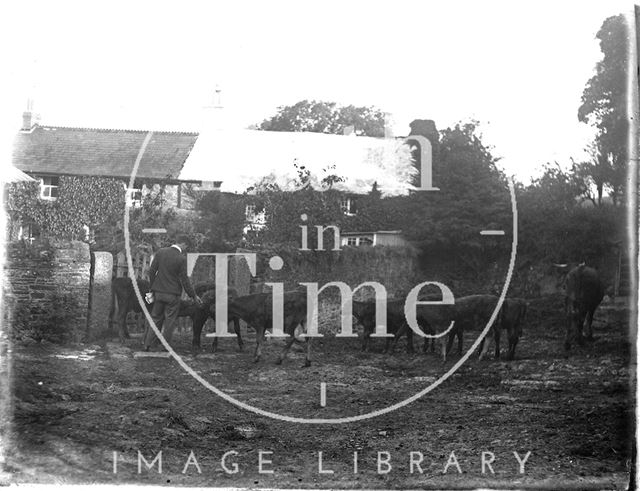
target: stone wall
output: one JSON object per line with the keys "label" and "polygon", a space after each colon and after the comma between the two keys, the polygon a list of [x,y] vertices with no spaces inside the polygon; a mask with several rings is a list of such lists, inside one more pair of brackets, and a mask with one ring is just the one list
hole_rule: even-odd
{"label": "stone wall", "polygon": [[13,334],[35,333],[36,337],[78,342],[85,338],[87,327],[91,261],[88,244],[76,241],[68,242],[51,240],[47,242],[35,242],[31,244],[20,242],[8,244],[4,275],[4,288],[6,295],[6,306],[9,310]]}

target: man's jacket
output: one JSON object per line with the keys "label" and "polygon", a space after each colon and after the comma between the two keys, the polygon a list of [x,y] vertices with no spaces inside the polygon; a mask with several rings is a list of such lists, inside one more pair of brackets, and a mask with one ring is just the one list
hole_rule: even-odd
{"label": "man's jacket", "polygon": [[180,296],[183,288],[191,298],[195,298],[196,294],[187,275],[187,268],[186,259],[176,247],[167,247],[161,249],[156,253],[150,266],[149,275],[151,285],[150,289],[155,292],[169,293]]}

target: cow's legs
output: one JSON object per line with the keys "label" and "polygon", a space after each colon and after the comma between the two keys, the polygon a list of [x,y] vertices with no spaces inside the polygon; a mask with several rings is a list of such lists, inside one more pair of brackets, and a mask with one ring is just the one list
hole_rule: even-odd
{"label": "cow's legs", "polygon": [[585,337],[583,334],[583,327],[585,322],[586,312],[580,311],[577,316],[576,327],[574,331],[578,344],[583,345],[585,341]]}
{"label": "cow's legs", "polygon": [[517,336],[509,336],[509,348],[507,358],[507,360],[513,360],[515,356],[515,352],[516,346],[519,340]]}
{"label": "cow's legs", "polygon": [[446,362],[447,352],[448,352],[447,347],[454,341],[450,341],[450,337],[452,336],[452,333],[449,333],[447,337],[446,341],[442,338],[439,339],[442,362],[444,363]]}
{"label": "cow's legs", "polygon": [[566,332],[565,336],[564,347],[565,351],[569,351],[571,348],[572,335],[573,327],[573,322],[571,318],[567,318]]}
{"label": "cow's legs", "polygon": [[[311,358],[312,342],[313,338],[311,337],[306,337],[307,348],[306,353],[305,359],[305,363],[302,368],[311,366]],[[300,324],[303,330],[306,331],[306,320],[301,320]],[[294,334],[295,332],[295,327],[293,332]]]}
{"label": "cow's legs", "polygon": [[489,349],[490,341],[490,337],[492,333],[493,328],[492,328],[483,339],[481,343],[480,349],[479,360],[482,360],[486,355]]}
{"label": "cow's legs", "polygon": [[370,337],[374,330],[373,326],[364,325],[363,323],[363,336],[362,351],[367,352],[369,351],[370,343],[371,342]]}
{"label": "cow's legs", "polygon": [[314,338],[306,338],[307,348],[305,362],[304,367],[310,367],[311,365],[311,359],[312,343],[312,339]]}
{"label": "cow's legs", "polygon": [[285,345],[278,358],[276,362],[276,364],[281,365],[286,356],[290,348],[295,341],[295,335],[293,334],[289,334],[289,338],[286,340]]}
{"label": "cow's legs", "polygon": [[461,356],[462,355],[463,343],[463,330],[464,329],[460,328],[459,329],[455,329],[454,333],[455,332],[458,339],[458,352]]}
{"label": "cow's legs", "polygon": [[[207,315],[204,316],[198,313],[191,316],[192,324],[192,349],[193,353],[201,351],[201,335],[203,328],[205,321],[206,323]],[[217,338],[214,338],[214,343],[216,342]]]}
{"label": "cow's legs", "polygon": [[[446,361],[446,355],[448,355],[451,351],[456,334],[455,330],[452,331],[448,333],[446,345],[446,350],[443,354],[443,361]],[[444,342],[443,345],[444,347]]]}
{"label": "cow's legs", "polygon": [[399,329],[398,329],[393,338],[386,338],[386,342],[385,351],[388,351],[388,346],[391,341],[391,352],[394,352],[397,344],[399,340],[405,333],[409,336],[409,328],[407,324],[403,323]]}
{"label": "cow's legs", "polygon": [[260,359],[262,351],[262,345],[264,340],[265,334],[265,328],[262,326],[255,328],[256,332],[256,346],[254,358],[254,362],[258,362]]}
{"label": "cow's legs", "polygon": [[407,353],[413,353],[415,352],[413,344],[413,333],[411,330],[407,330]]}
{"label": "cow's legs", "polygon": [[595,309],[591,310],[588,311],[586,318],[586,338],[588,341],[592,341],[593,339],[592,324],[595,311]]}
{"label": "cow's legs", "polygon": [[500,357],[500,336],[501,338],[500,328],[497,326],[493,328],[494,333],[495,347],[495,359],[499,359]]}
{"label": "cow's legs", "polygon": [[238,346],[240,351],[243,351],[244,345],[241,334],[241,331],[240,322],[238,317],[234,317],[232,321],[233,321],[234,325],[234,330],[236,334],[237,338]]}
{"label": "cow's legs", "polygon": [[125,344],[125,339],[129,337],[128,334],[126,323],[127,314],[126,309],[120,309],[117,313],[118,329],[119,339],[122,344]]}

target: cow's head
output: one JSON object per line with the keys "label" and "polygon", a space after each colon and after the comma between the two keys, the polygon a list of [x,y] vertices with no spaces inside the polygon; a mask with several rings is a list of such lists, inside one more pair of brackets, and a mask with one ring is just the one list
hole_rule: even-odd
{"label": "cow's head", "polygon": [[563,264],[553,263],[556,274],[556,289],[566,289],[566,279],[569,272],[578,267],[585,265],[585,262],[578,263],[575,262],[571,263],[561,263]]}

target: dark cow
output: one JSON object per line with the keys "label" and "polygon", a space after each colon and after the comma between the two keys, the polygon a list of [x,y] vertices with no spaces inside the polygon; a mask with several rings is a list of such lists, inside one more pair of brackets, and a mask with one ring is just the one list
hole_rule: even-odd
{"label": "dark cow", "polygon": [[[367,301],[352,301],[352,314],[363,328],[363,332],[362,351],[369,351],[370,337],[374,332],[376,328],[376,303],[374,299]],[[391,334],[397,334],[406,322],[404,311],[404,300],[386,300],[386,320],[387,332]],[[407,352],[414,353],[412,331],[407,331]],[[388,351],[393,337],[386,337],[384,353]]]}
{"label": "dark cow", "polygon": [[[447,335],[447,342],[441,341],[441,355],[444,363],[451,350],[456,337],[458,341],[458,352],[462,355],[464,333],[465,329],[471,329],[480,324],[483,328],[490,318],[497,304],[498,297],[491,295],[472,295],[455,299],[454,305],[416,305],[416,320],[421,329],[428,334],[433,334],[444,331],[449,327],[451,322],[454,321],[454,325]],[[405,324],[396,337],[398,338],[411,329]]]}
{"label": "dark cow", "polygon": [[[118,331],[121,343],[126,339],[130,338],[126,323],[126,317],[129,312],[133,312],[138,314],[142,313],[142,308],[135,293],[131,279],[128,277],[121,277],[112,279],[111,290],[111,302],[108,320],[108,327],[111,331],[115,316],[115,320],[118,325]],[[140,292],[142,296],[149,291],[149,282],[138,278],[137,283]]]}
{"label": "dark cow", "polygon": [[[127,277],[113,278],[111,305],[108,323],[111,330],[114,314],[119,327],[119,335],[121,342],[130,337],[126,324],[126,315],[130,312],[142,315],[142,308],[135,293],[131,279]],[[215,283],[201,283],[194,286],[194,290],[203,300],[203,307],[198,307],[194,302],[187,300],[181,300],[179,317],[188,317],[192,319],[193,331],[192,347],[194,351],[199,350],[201,345],[200,340],[203,327],[210,315],[211,310],[215,311]],[[231,316],[230,321],[234,322],[234,328],[241,351],[243,346],[240,330],[239,319]],[[138,279],[137,283],[140,292],[143,297],[150,289],[149,281]],[[214,338],[211,348],[214,352],[217,348],[218,338]],[[230,299],[238,295],[233,288],[229,288]],[[151,312],[152,305],[147,305],[149,312]],[[215,312],[212,317],[215,319]],[[145,329],[149,329],[148,324]]]}
{"label": "dark cow", "polygon": [[[448,335],[446,349],[443,342],[442,356],[443,362],[446,361],[446,356],[451,350],[454,339],[458,337],[458,350],[460,354],[462,353],[464,330],[468,329],[473,329],[479,326],[484,329],[495,309],[498,301],[498,297],[494,295],[484,294],[480,294],[462,297],[455,299],[455,303],[452,307],[453,315],[452,319],[455,323],[452,331]],[[495,320],[494,325],[498,323],[498,319]],[[482,350],[480,356],[482,358]]]}
{"label": "dark cow", "polygon": [[[193,331],[192,348],[195,353],[201,349],[201,335],[204,325],[210,317],[215,321],[215,284],[212,288],[204,289],[211,284],[206,284],[198,290],[198,286],[194,287],[196,293],[200,296],[203,303],[200,307],[192,301],[181,301],[180,315],[189,316],[192,320]],[[240,351],[242,351],[244,344],[242,340],[239,319],[237,316],[229,315],[229,322],[233,322],[234,329]],[[236,289],[228,288],[228,302],[238,297]],[[218,343],[218,337],[214,337],[211,346],[211,351],[216,352]]]}
{"label": "dark cow", "polygon": [[[261,356],[262,346],[266,331],[272,328],[273,323],[272,310],[272,293],[259,293],[239,297],[231,301],[228,305],[228,311],[231,316],[236,316],[242,319],[256,330],[256,347],[254,361],[258,362]],[[295,328],[300,325],[305,328],[307,312],[307,303],[306,292],[299,290],[284,293],[283,303],[284,333],[289,335],[282,351],[276,363],[281,365],[295,339]],[[307,350],[304,367],[311,366],[311,338],[306,338]]]}
{"label": "dark cow", "polygon": [[[500,358],[500,343],[501,331],[505,330],[507,334],[508,344],[508,350],[507,359],[510,360],[514,359],[516,346],[522,333],[522,325],[527,309],[527,303],[524,299],[518,298],[506,298],[492,330],[495,346],[495,357]],[[483,359],[488,350],[489,340],[486,339],[482,341],[480,348],[481,353],[479,358]]]}
{"label": "dark cow", "polygon": [[592,340],[592,324],[595,311],[604,297],[605,289],[597,271],[593,268],[582,264],[570,270],[566,277],[565,308],[567,319],[564,347],[566,351],[570,350],[573,337],[577,340],[578,344],[583,344],[585,338],[583,334],[583,327],[586,318],[586,340]]}
{"label": "dark cow", "polygon": [[506,330],[508,341],[508,349],[507,360],[514,360],[516,346],[522,333],[522,326],[527,310],[527,303],[524,299],[518,298],[507,298],[503,305],[500,319],[501,327]]}

